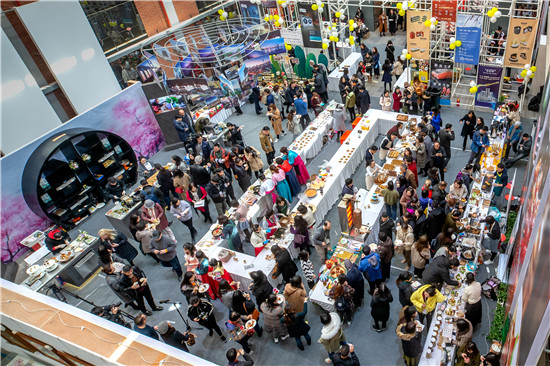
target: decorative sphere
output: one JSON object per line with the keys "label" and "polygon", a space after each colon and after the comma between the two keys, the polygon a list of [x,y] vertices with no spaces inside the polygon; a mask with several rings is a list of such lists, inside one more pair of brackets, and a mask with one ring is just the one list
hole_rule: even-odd
{"label": "decorative sphere", "polygon": [[412,57],[412,55],[410,54],[408,54],[405,56],[407,60],[410,60]]}
{"label": "decorative sphere", "polygon": [[322,46],[323,49],[327,49],[328,48],[328,44],[327,43],[323,43]]}
{"label": "decorative sphere", "polygon": [[456,47],[460,47],[462,44],[463,43],[459,40],[458,39],[455,43]]}

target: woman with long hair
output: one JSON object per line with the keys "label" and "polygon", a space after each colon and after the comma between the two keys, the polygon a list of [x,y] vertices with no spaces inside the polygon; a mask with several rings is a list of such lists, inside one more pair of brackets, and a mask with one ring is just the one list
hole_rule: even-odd
{"label": "woman with long hair", "polygon": [[180,291],[185,297],[190,306],[190,300],[191,296],[196,296],[200,298],[206,298],[205,293],[199,292],[199,288],[202,283],[197,278],[196,274],[192,271],[188,270],[189,271],[185,272],[180,286]]}
{"label": "woman with long hair", "polygon": [[161,263],[157,256],[153,252],[151,246],[151,242],[153,235],[154,229],[148,228],[145,222],[141,220],[137,223],[135,236],[137,241],[140,243],[140,248],[143,254],[151,256],[157,263]]}
{"label": "woman with long hair", "polygon": [[290,232],[295,235],[293,240],[295,248],[300,249],[298,251],[305,250],[310,254],[310,240],[307,222],[302,216],[296,215],[294,219],[294,223],[290,227]]}
{"label": "woman with long hair", "polygon": [[[371,314],[374,320],[373,330],[380,332],[386,329],[386,324],[389,319],[390,311],[390,304],[393,300],[392,294],[387,286],[382,281],[375,290],[372,297],[371,304]],[[381,323],[380,327],[379,321]]]}
{"label": "woman with long hair", "polygon": [[466,275],[465,283],[467,285],[464,291],[462,298],[462,302],[464,305],[465,313],[465,317],[471,322],[474,327],[481,322],[482,318],[481,290],[481,285],[479,282],[475,281],[475,277],[473,273],[469,272]]}
{"label": "woman with long hair", "polygon": [[279,304],[277,300],[277,294],[271,293],[265,301],[261,304],[260,308],[263,314],[264,322],[264,327],[267,332],[273,337],[275,343],[278,343],[280,339],[284,340],[289,337],[287,328],[285,324],[281,320],[282,315],[283,317],[284,311],[283,306],[284,302]]}
{"label": "woman with long hair", "polygon": [[282,147],[279,151],[283,154],[282,158],[287,161],[295,168],[295,172],[297,176],[298,182],[302,185],[306,184],[310,177],[307,169],[302,159],[299,154],[294,151],[289,149],[286,147]]}
{"label": "woman with long hair", "polygon": [[273,286],[269,282],[266,275],[260,270],[250,272],[250,276],[253,282],[249,285],[249,289],[252,293],[256,299],[257,306],[261,308],[261,305],[273,291]]}
{"label": "woman with long hair", "polygon": [[187,270],[190,271],[194,271],[198,266],[199,262],[197,258],[196,257],[196,249],[194,244],[188,242],[183,245],[184,253],[185,265]]}
{"label": "woman with long hair", "polygon": [[195,269],[195,272],[201,282],[209,285],[208,293],[211,299],[214,300],[217,298],[217,283],[214,278],[209,275],[210,273],[209,259],[206,256],[203,251],[197,251],[195,254],[196,258],[198,261],[198,265]]}
{"label": "woman with long hair", "polygon": [[192,182],[189,184],[189,188],[186,193],[187,200],[191,203],[196,211],[198,210],[204,217],[204,222],[208,222],[213,223],[210,213],[208,205],[209,202],[205,188],[201,186],[198,186]]}
{"label": "woman with long hair", "polygon": [[355,303],[353,300],[353,296],[355,291],[347,282],[346,276],[342,274],[338,276],[338,281],[329,291],[328,296],[335,301],[335,305],[337,312],[341,318],[342,322],[347,322],[348,325],[350,325],[353,319],[353,312],[355,308]]}
{"label": "woman with long hair", "polygon": [[259,151],[253,147],[251,146],[246,146],[244,149],[244,154],[245,158],[249,165],[251,170],[255,174],[256,178],[259,178],[259,176],[264,165]]}
{"label": "woman with long hair", "polygon": [[373,47],[372,50],[372,54],[374,74],[377,80],[380,75],[380,55],[377,49],[377,47]]}
{"label": "woman with long hair", "polygon": [[272,172],[271,178],[276,184],[276,188],[278,196],[284,197],[286,199],[290,202],[292,202],[292,195],[289,184],[286,180],[286,176],[284,171],[276,166],[272,164],[270,167],[271,174]]}
{"label": "woman with long hair", "polygon": [[129,243],[126,236],[122,233],[114,230],[106,229],[101,229],[98,233],[100,245],[104,246],[112,251],[122,258],[128,261],[132,266],[134,265],[133,260],[138,254],[137,250]]}
{"label": "woman with long hair", "polygon": [[401,272],[396,280],[396,284],[399,290],[399,300],[400,304],[404,307],[405,306],[412,305],[410,298],[414,290],[411,284],[413,279],[412,273],[408,272]]}
{"label": "woman with long hair", "polygon": [[281,113],[275,104],[271,103],[268,107],[267,116],[270,117],[271,123],[276,136],[276,138],[275,142],[279,141],[280,135],[285,133],[283,129],[282,128],[282,122]]}
{"label": "woman with long hair", "polygon": [[430,253],[428,237],[426,235],[422,235],[412,247],[411,252],[411,261],[414,268],[414,273],[417,278],[421,278],[424,270],[430,258]]}
{"label": "woman with long hair", "polygon": [[235,312],[242,316],[247,318],[247,320],[253,319],[257,321],[256,322],[254,329],[260,338],[263,332],[263,328],[259,324],[259,312],[256,308],[254,302],[250,300],[250,296],[248,293],[244,293],[238,289],[233,292],[233,295],[231,305],[231,309]]}

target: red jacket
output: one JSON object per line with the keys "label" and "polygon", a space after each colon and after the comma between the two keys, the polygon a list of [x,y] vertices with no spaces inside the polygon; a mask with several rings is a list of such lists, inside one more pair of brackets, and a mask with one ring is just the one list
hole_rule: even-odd
{"label": "red jacket", "polygon": [[[197,188],[199,192],[199,195],[201,200],[205,200],[207,195],[207,193],[205,189],[201,186],[198,186]],[[189,202],[193,202],[191,196],[189,192],[191,191],[187,190],[186,195],[187,199]],[[205,210],[204,205],[203,207],[199,207],[197,208],[199,211],[204,212]],[[205,203],[206,205],[206,202]]]}
{"label": "red jacket", "polygon": [[[229,169],[229,154],[222,148],[220,148],[221,155],[221,159],[225,160],[224,161],[223,165],[224,165],[226,169]],[[212,149],[210,156],[210,160],[215,164],[216,168],[221,167],[220,162],[218,162],[218,158],[215,156],[217,155],[215,151],[213,150]]]}

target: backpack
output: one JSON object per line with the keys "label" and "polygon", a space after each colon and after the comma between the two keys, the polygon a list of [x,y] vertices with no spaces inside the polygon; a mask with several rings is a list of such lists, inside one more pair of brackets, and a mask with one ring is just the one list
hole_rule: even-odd
{"label": "backpack", "polygon": [[367,260],[371,268],[376,269],[378,267],[379,263],[379,262],[375,255],[373,255]]}
{"label": "backpack", "polygon": [[348,310],[349,306],[347,301],[344,296],[341,296],[336,299],[335,300],[335,307],[338,312],[344,312]]}

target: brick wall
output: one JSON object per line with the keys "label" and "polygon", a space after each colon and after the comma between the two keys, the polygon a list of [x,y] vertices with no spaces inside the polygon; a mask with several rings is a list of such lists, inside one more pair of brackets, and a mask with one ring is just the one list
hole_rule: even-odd
{"label": "brick wall", "polygon": [[[160,1],[135,1],[134,3],[139,13],[147,34],[151,36],[163,31],[169,28],[169,25],[161,3]],[[196,6],[193,1],[193,5]]]}
{"label": "brick wall", "polygon": [[192,1],[178,0],[172,0],[179,21],[182,22],[190,18],[199,14],[199,11],[196,2]]}

